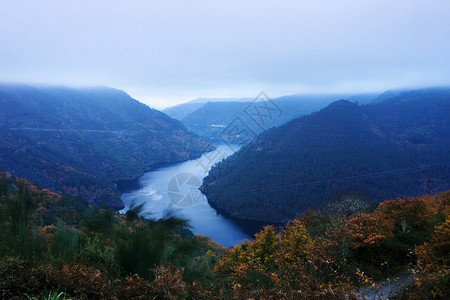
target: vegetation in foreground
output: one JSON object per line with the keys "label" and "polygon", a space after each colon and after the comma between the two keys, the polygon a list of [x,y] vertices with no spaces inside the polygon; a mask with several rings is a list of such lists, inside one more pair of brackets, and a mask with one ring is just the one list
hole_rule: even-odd
{"label": "vegetation in foreground", "polygon": [[354,197],[339,199],[323,210],[311,210],[302,214],[282,228],[268,226],[255,235],[255,239],[226,250],[204,237],[192,235],[185,221],[169,217],[162,220],[145,220],[137,215],[138,209],[130,211],[125,215],[119,215],[106,209],[91,207],[78,198],[57,194],[45,189],[40,189],[23,180],[1,172],[0,180],[0,297],[7,299],[287,299],[311,298],[324,299],[356,298],[358,289],[411,268],[415,281],[396,297],[403,299],[447,299],[450,295],[450,192],[416,198],[388,200],[373,208]]}

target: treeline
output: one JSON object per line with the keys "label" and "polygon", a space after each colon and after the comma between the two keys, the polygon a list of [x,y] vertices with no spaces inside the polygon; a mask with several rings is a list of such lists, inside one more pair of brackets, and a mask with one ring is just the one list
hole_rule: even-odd
{"label": "treeline", "polygon": [[450,294],[450,192],[417,198],[390,200],[375,206],[355,197],[335,201],[324,210],[309,210],[280,229],[269,225],[255,235],[254,241],[248,241],[227,250],[205,237],[192,235],[185,221],[170,217],[160,220],[145,220],[138,215],[139,207],[129,211],[123,216],[109,210],[90,206],[80,199],[37,188],[26,181],[1,172],[0,177],[0,297],[7,299],[58,299],[103,299],[288,299],[309,298],[332,299],[355,299],[360,288],[409,268],[413,270],[414,282],[406,287],[400,299],[448,298]]}

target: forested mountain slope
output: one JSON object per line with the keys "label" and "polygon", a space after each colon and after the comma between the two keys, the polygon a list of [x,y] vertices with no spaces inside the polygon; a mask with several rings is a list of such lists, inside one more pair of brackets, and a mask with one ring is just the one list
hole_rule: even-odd
{"label": "forested mountain slope", "polygon": [[372,201],[437,192],[450,188],[450,89],[425,89],[407,92],[379,103],[361,106],[344,100],[335,102],[318,112],[292,121],[285,125],[263,132],[258,138],[225,161],[217,165],[204,180],[202,188],[211,204],[224,213],[240,218],[270,221],[284,221],[309,207],[320,206],[331,199],[352,195]]}
{"label": "forested mountain slope", "polygon": [[0,168],[33,181],[40,185],[59,192],[82,195],[85,199],[99,203],[105,201],[114,208],[122,207],[115,181],[134,179],[156,164],[183,161],[200,155],[207,147],[207,143],[195,135],[188,132],[182,123],[137,101],[122,91],[110,88],[91,88],[75,89],[64,87],[38,87],[14,84],[1,84],[0,92]]}

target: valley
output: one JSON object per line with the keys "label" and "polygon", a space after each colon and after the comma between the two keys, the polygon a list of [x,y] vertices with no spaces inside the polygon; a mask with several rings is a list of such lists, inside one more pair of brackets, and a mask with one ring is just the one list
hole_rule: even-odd
{"label": "valley", "polygon": [[[395,293],[402,296],[425,295],[433,288],[440,295],[445,295],[445,250],[447,246],[450,163],[450,89],[436,88],[354,96],[343,99],[316,101],[314,97],[297,102],[299,95],[293,98],[289,108],[283,101],[266,99],[253,102],[204,102],[179,121],[140,103],[121,91],[108,88],[76,89],[61,87],[2,86],[0,91],[2,130],[0,136],[0,167],[7,172],[0,172],[0,268],[0,291],[4,296],[42,294],[42,290],[60,291],[77,299],[96,298],[164,297],[170,294],[196,299],[209,299],[212,294],[220,298],[251,298],[261,294],[269,298],[295,298],[299,292],[307,298],[327,296],[340,299],[374,297]],[[402,274],[402,288],[390,288],[389,277]],[[161,278],[177,283],[165,284]]]}
{"label": "valley", "polygon": [[0,5],[0,300],[298,300],[450,300],[450,1],[333,0],[313,1],[201,1],[49,0],[27,1],[1,0]]}

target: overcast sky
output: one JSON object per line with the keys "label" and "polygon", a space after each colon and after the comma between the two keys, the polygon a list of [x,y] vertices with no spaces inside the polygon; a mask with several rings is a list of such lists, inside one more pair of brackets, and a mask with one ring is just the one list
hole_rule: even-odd
{"label": "overcast sky", "polygon": [[42,1],[0,0],[0,81],[73,85],[104,85],[122,89],[137,99],[154,107],[161,108],[199,97],[253,97],[263,90],[271,97],[302,92],[349,92],[372,91],[406,87],[420,87],[450,84],[450,1],[376,0],[285,1],[281,0],[220,1],[208,0],[115,1],[111,0]]}

